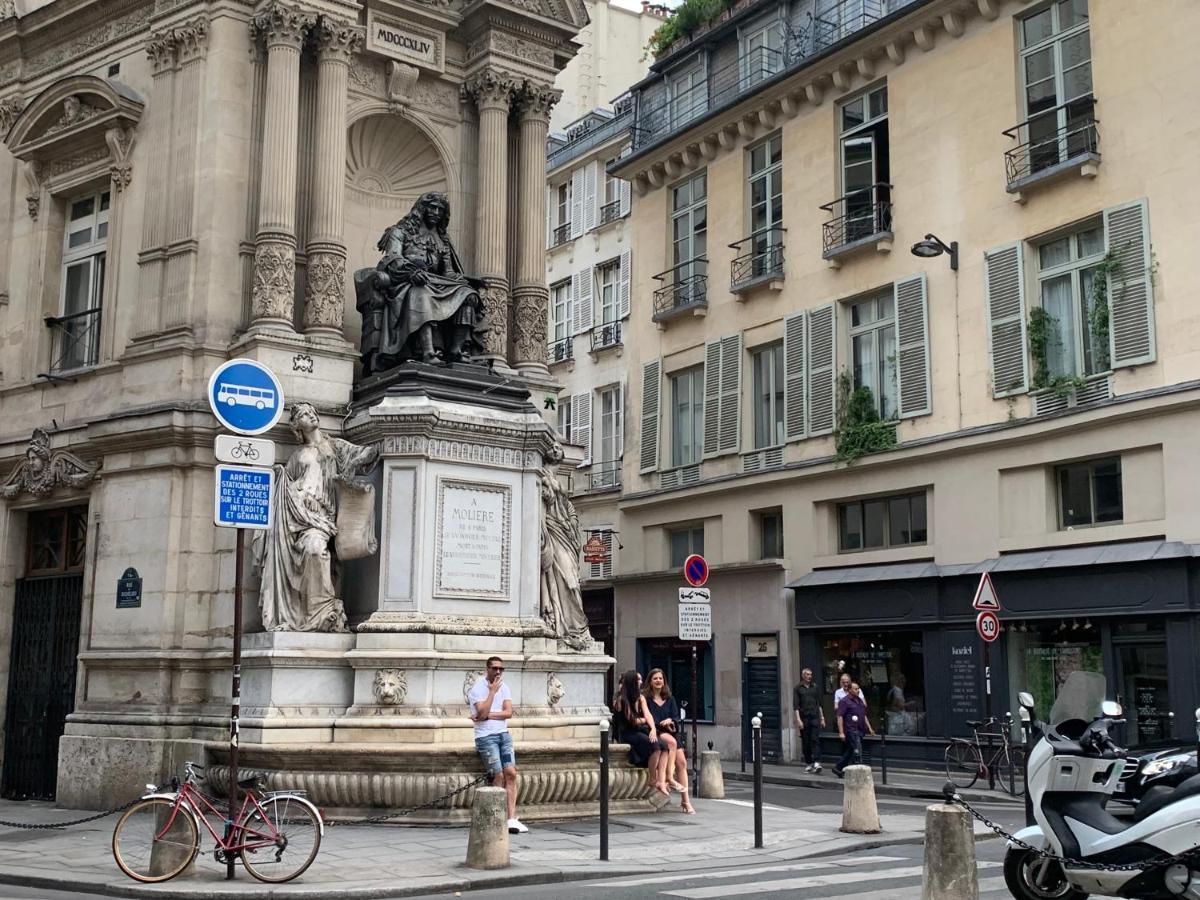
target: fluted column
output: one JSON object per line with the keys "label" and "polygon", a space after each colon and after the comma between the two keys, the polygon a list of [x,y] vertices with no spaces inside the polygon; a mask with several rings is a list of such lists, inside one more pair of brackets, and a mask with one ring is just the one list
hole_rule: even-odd
{"label": "fluted column", "polygon": [[325,332],[342,337],[345,276],[347,254],[344,238],[344,209],[346,157],[346,120],[349,62],[362,43],[362,33],[351,25],[323,19],[315,33],[318,56],[315,167],[311,189],[307,247],[307,276],[303,325],[306,332]]}
{"label": "fluted column", "polygon": [[258,229],[256,236],[252,315],[253,325],[291,328],[295,286],[295,214],[299,96],[300,52],[307,32],[315,24],[315,17],[285,4],[276,4],[253,21],[252,29],[265,40],[267,51],[267,93],[262,150]]}
{"label": "fluted column", "polygon": [[509,284],[506,270],[507,244],[508,118],[516,81],[504,73],[486,69],[471,77],[467,86],[479,112],[478,190],[476,206],[476,267],[486,286],[482,293],[486,326],[482,331],[485,358],[504,363],[507,359]]}
{"label": "fluted column", "polygon": [[545,152],[550,112],[562,93],[550,87],[527,82],[519,93],[518,201],[520,216],[517,237],[517,260],[516,283],[513,293],[514,317],[513,366],[523,371],[546,372],[546,339],[548,312],[548,289],[545,277]]}

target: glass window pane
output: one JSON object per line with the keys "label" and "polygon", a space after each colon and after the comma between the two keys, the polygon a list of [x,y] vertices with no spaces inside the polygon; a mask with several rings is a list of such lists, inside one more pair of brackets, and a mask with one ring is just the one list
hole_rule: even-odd
{"label": "glass window pane", "polygon": [[100,211],[107,211],[110,207],[110,193],[106,191],[101,194],[100,203]]}
{"label": "glass window pane", "polygon": [[701,175],[692,181],[692,188],[694,200],[698,201],[706,198],[706,175]]}
{"label": "glass window pane", "polygon": [[689,554],[689,531],[685,529],[670,532],[670,567],[682,566],[684,562]]}
{"label": "glass window pane", "polygon": [[1063,77],[1065,102],[1092,93],[1092,85],[1091,64],[1088,63],[1066,71]]}
{"label": "glass window pane", "polygon": [[926,495],[922,493],[910,497],[911,529],[911,537],[912,543],[923,543],[927,541],[927,517],[926,506],[927,502]]}
{"label": "glass window pane", "polygon": [[887,94],[886,87],[872,92],[869,96],[869,114],[872,119],[882,116],[887,113]]}
{"label": "glass window pane", "polygon": [[1091,489],[1088,465],[1083,465],[1062,467],[1059,471],[1059,492],[1061,516],[1063,528],[1092,524]]}
{"label": "glass window pane", "polygon": [[1077,236],[1079,257],[1084,258],[1094,255],[1102,254],[1104,250],[1104,236],[1103,227],[1099,226],[1080,232]]}
{"label": "glass window pane", "polygon": [[95,208],[95,203],[94,198],[87,198],[75,201],[71,204],[70,217],[70,221],[76,221],[93,215]]}
{"label": "glass window pane", "polygon": [[880,548],[885,546],[885,534],[886,500],[870,500],[863,502],[863,525],[864,535],[863,544],[864,548]]}
{"label": "glass window pane", "polygon": [[1068,37],[1061,41],[1061,53],[1062,65],[1064,69],[1070,69],[1090,60],[1090,44],[1089,35],[1087,31]]}
{"label": "glass window pane", "polygon": [[1053,30],[1051,9],[1048,8],[1025,18],[1022,22],[1022,35],[1024,46],[1031,46],[1051,36]]}
{"label": "glass window pane", "polygon": [[1065,237],[1039,246],[1039,264],[1042,269],[1052,268],[1069,262],[1071,258],[1070,237]]}
{"label": "glass window pane", "polygon": [[1120,459],[1113,459],[1095,463],[1093,470],[1095,501],[1095,522],[1114,522],[1121,521],[1123,517],[1123,506]]}
{"label": "glass window pane", "polygon": [[1053,77],[1053,48],[1047,48],[1029,55],[1025,59],[1025,71],[1026,85],[1032,85],[1040,83]]}
{"label": "glass window pane", "polygon": [[777,164],[781,161],[782,155],[782,138],[780,134],[770,140],[768,147],[769,164]]}
{"label": "glass window pane", "polygon": [[97,240],[102,240],[107,237],[108,231],[108,222],[100,222],[97,227]]}
{"label": "glass window pane", "polygon": [[66,280],[63,315],[70,315],[84,311],[90,308],[90,281],[91,259],[68,266],[66,272]]}
{"label": "glass window pane", "polygon": [[71,232],[68,239],[68,248],[75,248],[86,245],[92,241],[92,231],[90,227],[86,227],[77,231]]}
{"label": "glass window pane", "polygon": [[842,552],[862,549],[863,545],[862,512],[861,504],[857,503],[842,504],[839,508],[839,547]]}
{"label": "glass window pane", "polygon": [[878,403],[877,407],[881,419],[887,421],[897,418],[898,409],[897,360],[896,335],[894,326],[889,326],[877,331],[879,350]]}
{"label": "glass window pane", "polygon": [[910,511],[909,498],[905,497],[891,498],[888,502],[888,521],[889,531],[888,546],[902,546],[911,543]]}
{"label": "glass window pane", "polygon": [[1060,0],[1058,6],[1060,30],[1067,30],[1079,24],[1086,23],[1089,17],[1087,6],[1087,0]]}
{"label": "glass window pane", "polygon": [[925,702],[923,636],[920,631],[850,632],[840,630],[824,638],[822,666],[820,675],[827,731],[836,732],[837,725],[832,704],[838,676],[843,671],[859,684],[869,717],[877,731],[882,727],[888,735],[919,736],[926,734],[926,706]]}
{"label": "glass window pane", "polygon": [[703,555],[704,551],[704,531],[703,526],[698,526],[690,530],[690,553]]}
{"label": "glass window pane", "polygon": [[1049,373],[1051,377],[1076,375],[1078,371],[1076,351],[1079,324],[1074,313],[1072,290],[1072,275],[1066,274],[1041,281],[1042,306],[1046,314],[1046,353]]}
{"label": "glass window pane", "polygon": [[1058,100],[1053,80],[1048,80],[1029,86],[1026,91],[1027,107],[1027,115],[1031,118],[1038,113],[1052,109],[1058,105]]}
{"label": "glass window pane", "polygon": [[862,124],[865,120],[864,115],[864,98],[860,97],[843,105],[842,112],[842,128],[844,132]]}

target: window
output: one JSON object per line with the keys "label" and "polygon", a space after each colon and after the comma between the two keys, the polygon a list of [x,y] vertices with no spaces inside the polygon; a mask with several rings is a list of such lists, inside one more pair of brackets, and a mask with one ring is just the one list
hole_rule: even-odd
{"label": "window", "polygon": [[[1034,695],[1037,710],[1051,709],[1069,676],[1078,671],[1105,674],[1100,627],[1087,618],[1082,620],[1045,622],[1029,621],[1017,624],[1006,619],[1005,628],[1011,698],[1016,701],[1018,692],[1026,691]],[[1109,684],[1121,683],[1110,678]]]}
{"label": "window", "polygon": [[927,514],[925,493],[861,500],[838,504],[839,552],[879,549],[926,543],[927,539]]}
{"label": "window", "polygon": [[752,247],[754,255],[753,278],[779,269],[778,260],[773,258],[778,252],[773,250],[781,245],[783,216],[782,209],[782,134],[777,134],[750,150],[749,200]]}
{"label": "window", "polygon": [[28,522],[26,576],[82,571],[85,563],[85,551],[87,535],[87,506],[30,512]]}
{"label": "window", "polygon": [[1057,475],[1061,529],[1120,522],[1123,518],[1121,463],[1119,456],[1062,466],[1057,469]]}
{"label": "window", "polygon": [[622,180],[609,173],[609,168],[617,163],[619,158],[615,157],[604,163],[605,173],[604,204],[606,206],[616,203],[619,204],[620,200],[621,188]]}
{"label": "window", "polygon": [[563,443],[572,444],[573,430],[572,402],[569,396],[560,398],[557,408],[557,428],[559,436]]}
{"label": "window", "polygon": [[768,78],[780,71],[783,63],[781,49],[783,27],[780,22],[774,20],[751,27],[741,34],[741,73],[743,90]]}
{"label": "window", "polygon": [[672,222],[673,264],[676,268],[675,279],[677,284],[684,284],[694,277],[706,275],[707,218],[706,174],[702,173],[672,189]]}
{"label": "window", "polygon": [[599,297],[599,314],[600,324],[610,324],[617,321],[620,317],[619,287],[620,267],[620,260],[613,260],[598,267]]}
{"label": "window", "polygon": [[1108,328],[1093,328],[1094,292],[1105,252],[1104,226],[1097,222],[1069,235],[1057,238],[1038,247],[1038,284],[1046,331],[1046,375],[1048,379],[1092,375],[1109,370],[1110,362]]}
{"label": "window", "polygon": [[110,190],[104,190],[68,201],[63,254],[62,313],[57,325],[57,347],[53,368],[61,371],[96,365],[99,354],[100,319],[106,269],[106,253],[110,207]]}
{"label": "window", "polygon": [[552,336],[553,343],[571,339],[572,334],[572,323],[574,311],[570,280],[566,280],[551,286]]}
{"label": "window", "polygon": [[619,470],[622,453],[622,421],[623,415],[622,386],[618,384],[599,390],[600,422],[600,442],[598,451],[599,457],[597,461],[598,468],[593,479],[593,487],[606,487],[620,484]]}
{"label": "window", "polygon": [[753,353],[754,427],[754,448],[758,449],[785,444],[783,348],[780,343]]}
{"label": "window", "polygon": [[840,145],[842,205],[840,211],[835,207],[834,214],[844,216],[841,240],[833,243],[848,244],[890,229],[890,159],[888,129],[888,99],[885,85],[843,103],[840,108]]}
{"label": "window", "polygon": [[1093,112],[1088,0],[1058,0],[1020,20],[1021,62],[1030,152],[1030,172],[1036,172],[1058,163],[1088,149]]}
{"label": "window", "polygon": [[782,513],[780,509],[760,511],[756,514],[759,538],[759,559],[778,559],[784,557],[784,546]]}
{"label": "window", "polygon": [[707,105],[707,83],[700,65],[693,65],[689,69],[670,76],[668,88],[670,95],[672,128],[678,128],[704,112]]}
{"label": "window", "polygon": [[704,526],[700,524],[668,530],[669,550],[668,568],[681,567],[689,555],[696,554],[702,555],[704,551]]}
{"label": "window", "polygon": [[873,298],[850,304],[852,364],[854,387],[868,389],[881,420],[890,421],[898,417],[897,394],[897,355],[894,293],[890,290]]}
{"label": "window", "polygon": [[921,631],[897,631],[828,636],[823,641],[823,698],[827,731],[836,731],[837,725],[834,709],[834,697],[842,673],[849,674],[852,681],[859,683],[867,707],[869,719],[876,731],[892,735],[921,736],[926,734],[923,636]]}
{"label": "window", "polygon": [[[673,694],[689,718],[692,704],[691,658],[692,644],[673,637],[657,638],[639,638],[637,645],[637,663],[639,671],[646,673],[655,668],[662,669]],[[714,712],[714,666],[712,642],[705,642],[697,650],[697,685],[700,708],[699,722],[713,722]]]}
{"label": "window", "polygon": [[557,203],[555,224],[558,229],[571,224],[572,182],[568,180],[557,187]]}
{"label": "window", "polygon": [[697,367],[671,376],[672,416],[672,465],[676,467],[700,462],[703,448],[703,367]]}

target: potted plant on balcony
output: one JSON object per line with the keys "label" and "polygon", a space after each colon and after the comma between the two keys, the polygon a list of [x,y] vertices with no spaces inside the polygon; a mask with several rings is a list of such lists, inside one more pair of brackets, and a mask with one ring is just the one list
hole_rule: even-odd
{"label": "potted plant on balcony", "polygon": [[693,38],[713,24],[722,16],[732,11],[736,0],[683,0],[679,7],[659,26],[651,36],[646,48],[657,60],[675,52],[688,44]]}

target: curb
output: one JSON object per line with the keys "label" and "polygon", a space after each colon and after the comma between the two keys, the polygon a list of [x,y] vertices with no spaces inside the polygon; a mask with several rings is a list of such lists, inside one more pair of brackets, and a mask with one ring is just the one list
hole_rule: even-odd
{"label": "curb", "polygon": [[[942,799],[940,790],[896,785],[885,785],[876,781],[874,787],[875,795],[938,801]],[[840,782],[814,777],[805,777],[797,775],[763,775],[763,783],[787,786],[832,789],[839,786]],[[995,803],[1016,805],[1023,805],[1023,798],[1012,798],[1008,795],[999,793],[993,794],[970,790],[959,790],[957,794],[969,802],[978,803]],[[722,773],[729,781],[753,783],[753,775],[749,773],[731,772]]]}

